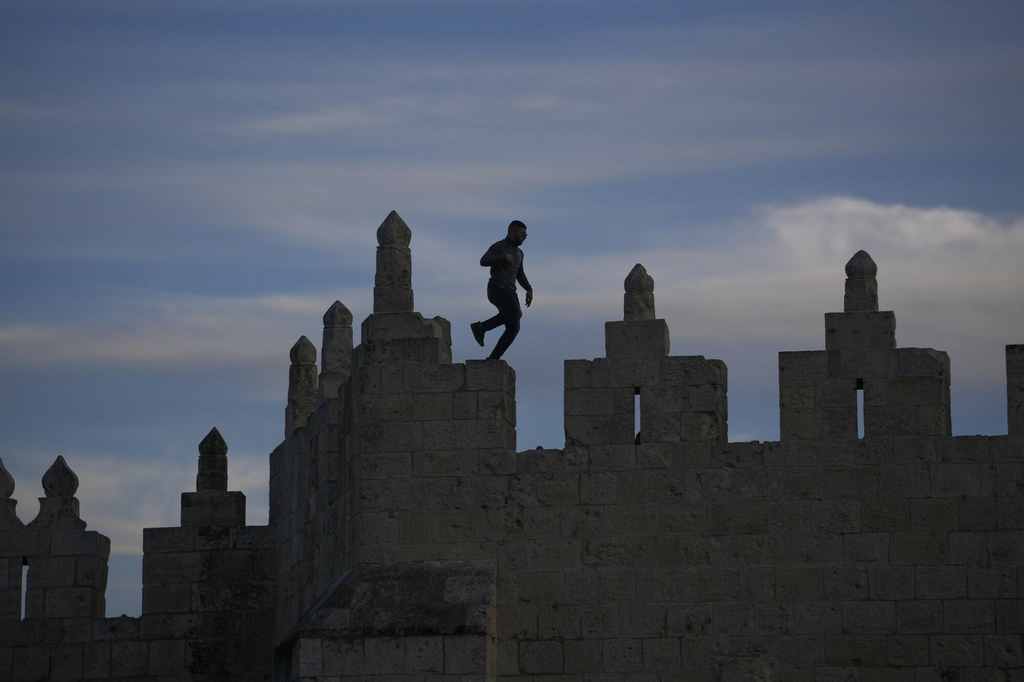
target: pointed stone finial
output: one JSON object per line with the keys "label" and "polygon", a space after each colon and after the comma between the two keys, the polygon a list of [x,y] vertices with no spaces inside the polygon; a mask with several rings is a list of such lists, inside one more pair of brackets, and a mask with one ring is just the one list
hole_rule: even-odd
{"label": "pointed stone finial", "polygon": [[374,313],[412,312],[414,308],[411,281],[411,252],[409,248],[412,232],[395,210],[391,212],[377,230],[378,245],[374,293]]}
{"label": "pointed stone finial", "polygon": [[353,322],[353,316],[351,312],[340,300],[336,300],[323,316],[323,322],[325,327],[351,327]]}
{"label": "pointed stone finial", "polygon": [[42,478],[42,483],[46,496],[52,498],[73,497],[79,486],[79,480],[77,476],[70,468],[62,456],[58,456],[52,466],[47,470]]}
{"label": "pointed stone finial", "polygon": [[199,444],[199,461],[196,488],[196,492],[184,492],[181,496],[181,526],[186,527],[223,526],[245,526],[245,496],[240,492],[227,490],[227,458],[228,446],[215,426]]}
{"label": "pointed stone finial", "polygon": [[626,278],[624,282],[625,293],[624,298],[624,321],[647,320],[655,320],[654,281],[641,264],[637,263]]}
{"label": "pointed stone finial", "polygon": [[377,238],[379,246],[387,246],[406,247],[410,245],[412,233],[411,230],[398,214],[393,209],[378,228],[377,233]]}
{"label": "pointed stone finial", "polygon": [[351,373],[353,346],[353,315],[341,301],[335,301],[322,318],[324,323],[321,364],[321,371],[318,388],[319,392],[318,400],[331,399],[336,398],[341,385],[347,380]]}
{"label": "pointed stone finial", "polygon": [[42,481],[45,497],[39,498],[40,504],[39,514],[28,526],[29,528],[46,527],[57,529],[84,529],[87,524],[80,518],[79,501],[74,497],[80,482],[61,455],[55,461],[42,477]]}
{"label": "pointed stone finial", "polygon": [[0,458],[0,531],[5,530],[14,530],[22,528],[23,524],[17,516],[16,509],[17,500],[10,499],[15,487],[15,481],[13,477],[5,468],[2,458]]}
{"label": "pointed stone finial", "polygon": [[290,359],[293,364],[315,364],[316,360],[316,348],[308,338],[303,335],[293,346],[290,351]]}
{"label": "pointed stone finial", "polygon": [[10,498],[15,488],[15,481],[4,465],[2,458],[0,458],[0,500],[5,500]]}
{"label": "pointed stone finial", "polygon": [[316,349],[306,336],[302,336],[293,346],[290,352],[291,366],[289,372],[288,403],[286,409],[286,437],[290,435],[295,429],[304,426],[315,408],[317,392]]}
{"label": "pointed stone finial", "polygon": [[863,250],[859,250],[848,262],[845,267],[847,277],[845,285],[844,306],[844,312],[878,312],[877,266],[869,254]]}
{"label": "pointed stone finial", "polygon": [[228,447],[218,430],[215,426],[200,443],[198,449],[200,454],[198,468],[196,487],[196,491],[212,490],[227,491],[227,457]]}

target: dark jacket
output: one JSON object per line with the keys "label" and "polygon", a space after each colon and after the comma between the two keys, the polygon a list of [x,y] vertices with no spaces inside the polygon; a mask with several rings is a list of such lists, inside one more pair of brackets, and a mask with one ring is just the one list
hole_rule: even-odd
{"label": "dark jacket", "polygon": [[[506,237],[492,245],[480,259],[481,266],[490,267],[490,275],[489,284],[497,284],[516,291],[516,281],[527,291],[532,291],[532,287],[527,278],[523,266],[524,256],[522,250]],[[509,263],[505,256],[506,253],[512,253],[516,265]]]}

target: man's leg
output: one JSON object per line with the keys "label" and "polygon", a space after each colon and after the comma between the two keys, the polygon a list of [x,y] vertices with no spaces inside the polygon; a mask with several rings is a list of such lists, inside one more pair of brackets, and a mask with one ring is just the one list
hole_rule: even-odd
{"label": "man's leg", "polygon": [[499,359],[511,344],[519,332],[522,313],[516,292],[501,287],[488,287],[488,300],[498,308],[498,314],[480,324],[480,328],[485,332],[504,324],[505,330],[488,358],[493,359]]}

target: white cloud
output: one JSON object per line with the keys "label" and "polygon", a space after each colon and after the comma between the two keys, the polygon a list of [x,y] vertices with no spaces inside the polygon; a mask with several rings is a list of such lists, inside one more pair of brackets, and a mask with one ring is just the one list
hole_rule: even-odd
{"label": "white cloud", "polygon": [[[622,280],[637,261],[654,277],[657,309],[679,338],[704,339],[762,338],[786,348],[802,347],[821,338],[821,313],[842,310],[844,264],[860,248],[868,251],[879,266],[880,306],[913,323],[896,330],[899,343],[945,343],[963,353],[982,336],[1012,344],[1024,334],[1018,314],[1024,277],[1019,265],[1024,257],[1024,219],[1004,221],[966,210],[885,205],[849,197],[826,197],[798,204],[758,207],[713,241],[699,247],[665,245],[577,258],[569,253],[527,252],[531,277],[538,290],[537,305],[530,312],[535,321],[566,328],[566,323],[586,328],[621,316]],[[370,282],[338,292],[315,292],[299,295],[270,294],[244,298],[142,293],[114,303],[108,315],[54,326],[16,323],[0,329],[0,351],[10,360],[39,367],[73,363],[154,364],[180,367],[260,363],[279,358],[301,332],[319,345],[321,316],[337,297],[353,311],[358,343],[358,325],[373,305]],[[420,313],[457,319],[468,312],[489,313],[482,291],[486,275],[475,263],[495,233],[471,243],[452,238],[439,228],[421,230],[413,223],[413,281]]]}
{"label": "white cloud", "polygon": [[249,297],[209,297],[153,291],[103,299],[97,304],[107,311],[99,316],[70,317],[52,325],[15,323],[0,328],[0,355],[9,366],[56,367],[72,365],[129,367],[143,365],[171,368],[252,365],[283,356],[305,328],[310,339],[319,340],[322,326],[320,320],[331,302],[325,294],[290,295],[272,294]]}

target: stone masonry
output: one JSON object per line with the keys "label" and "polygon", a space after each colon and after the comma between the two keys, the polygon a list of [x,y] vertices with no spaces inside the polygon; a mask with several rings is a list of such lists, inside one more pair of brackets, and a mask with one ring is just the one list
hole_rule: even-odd
{"label": "stone masonry", "polygon": [[605,357],[564,362],[564,449],[516,451],[515,372],[503,361],[452,362],[450,323],[413,311],[411,229],[392,211],[379,228],[373,308],[353,343],[352,313],[339,301],[325,313],[319,370],[316,346],[304,336],[291,348],[284,439],[270,454],[270,517],[268,526],[246,526],[244,494],[227,489],[227,445],[215,428],[200,442],[196,491],[182,493],[180,527],[145,529],[141,617],[103,618],[109,540],[79,519],[76,475],[60,456],[44,476],[40,515],[26,526],[16,515],[12,479],[0,461],[0,680],[272,680],[306,682],[406,682],[807,681],[1024,681],[1024,345],[1006,346],[1008,434],[953,438],[950,429],[950,365],[945,352],[896,345],[894,312],[878,310],[877,265],[861,250],[847,263],[843,312],[825,314],[825,350],[779,353],[779,442],[729,442],[726,368],[720,360],[669,354],[669,326],[655,315],[654,280],[639,263],[624,279],[623,320],[605,323]]}

